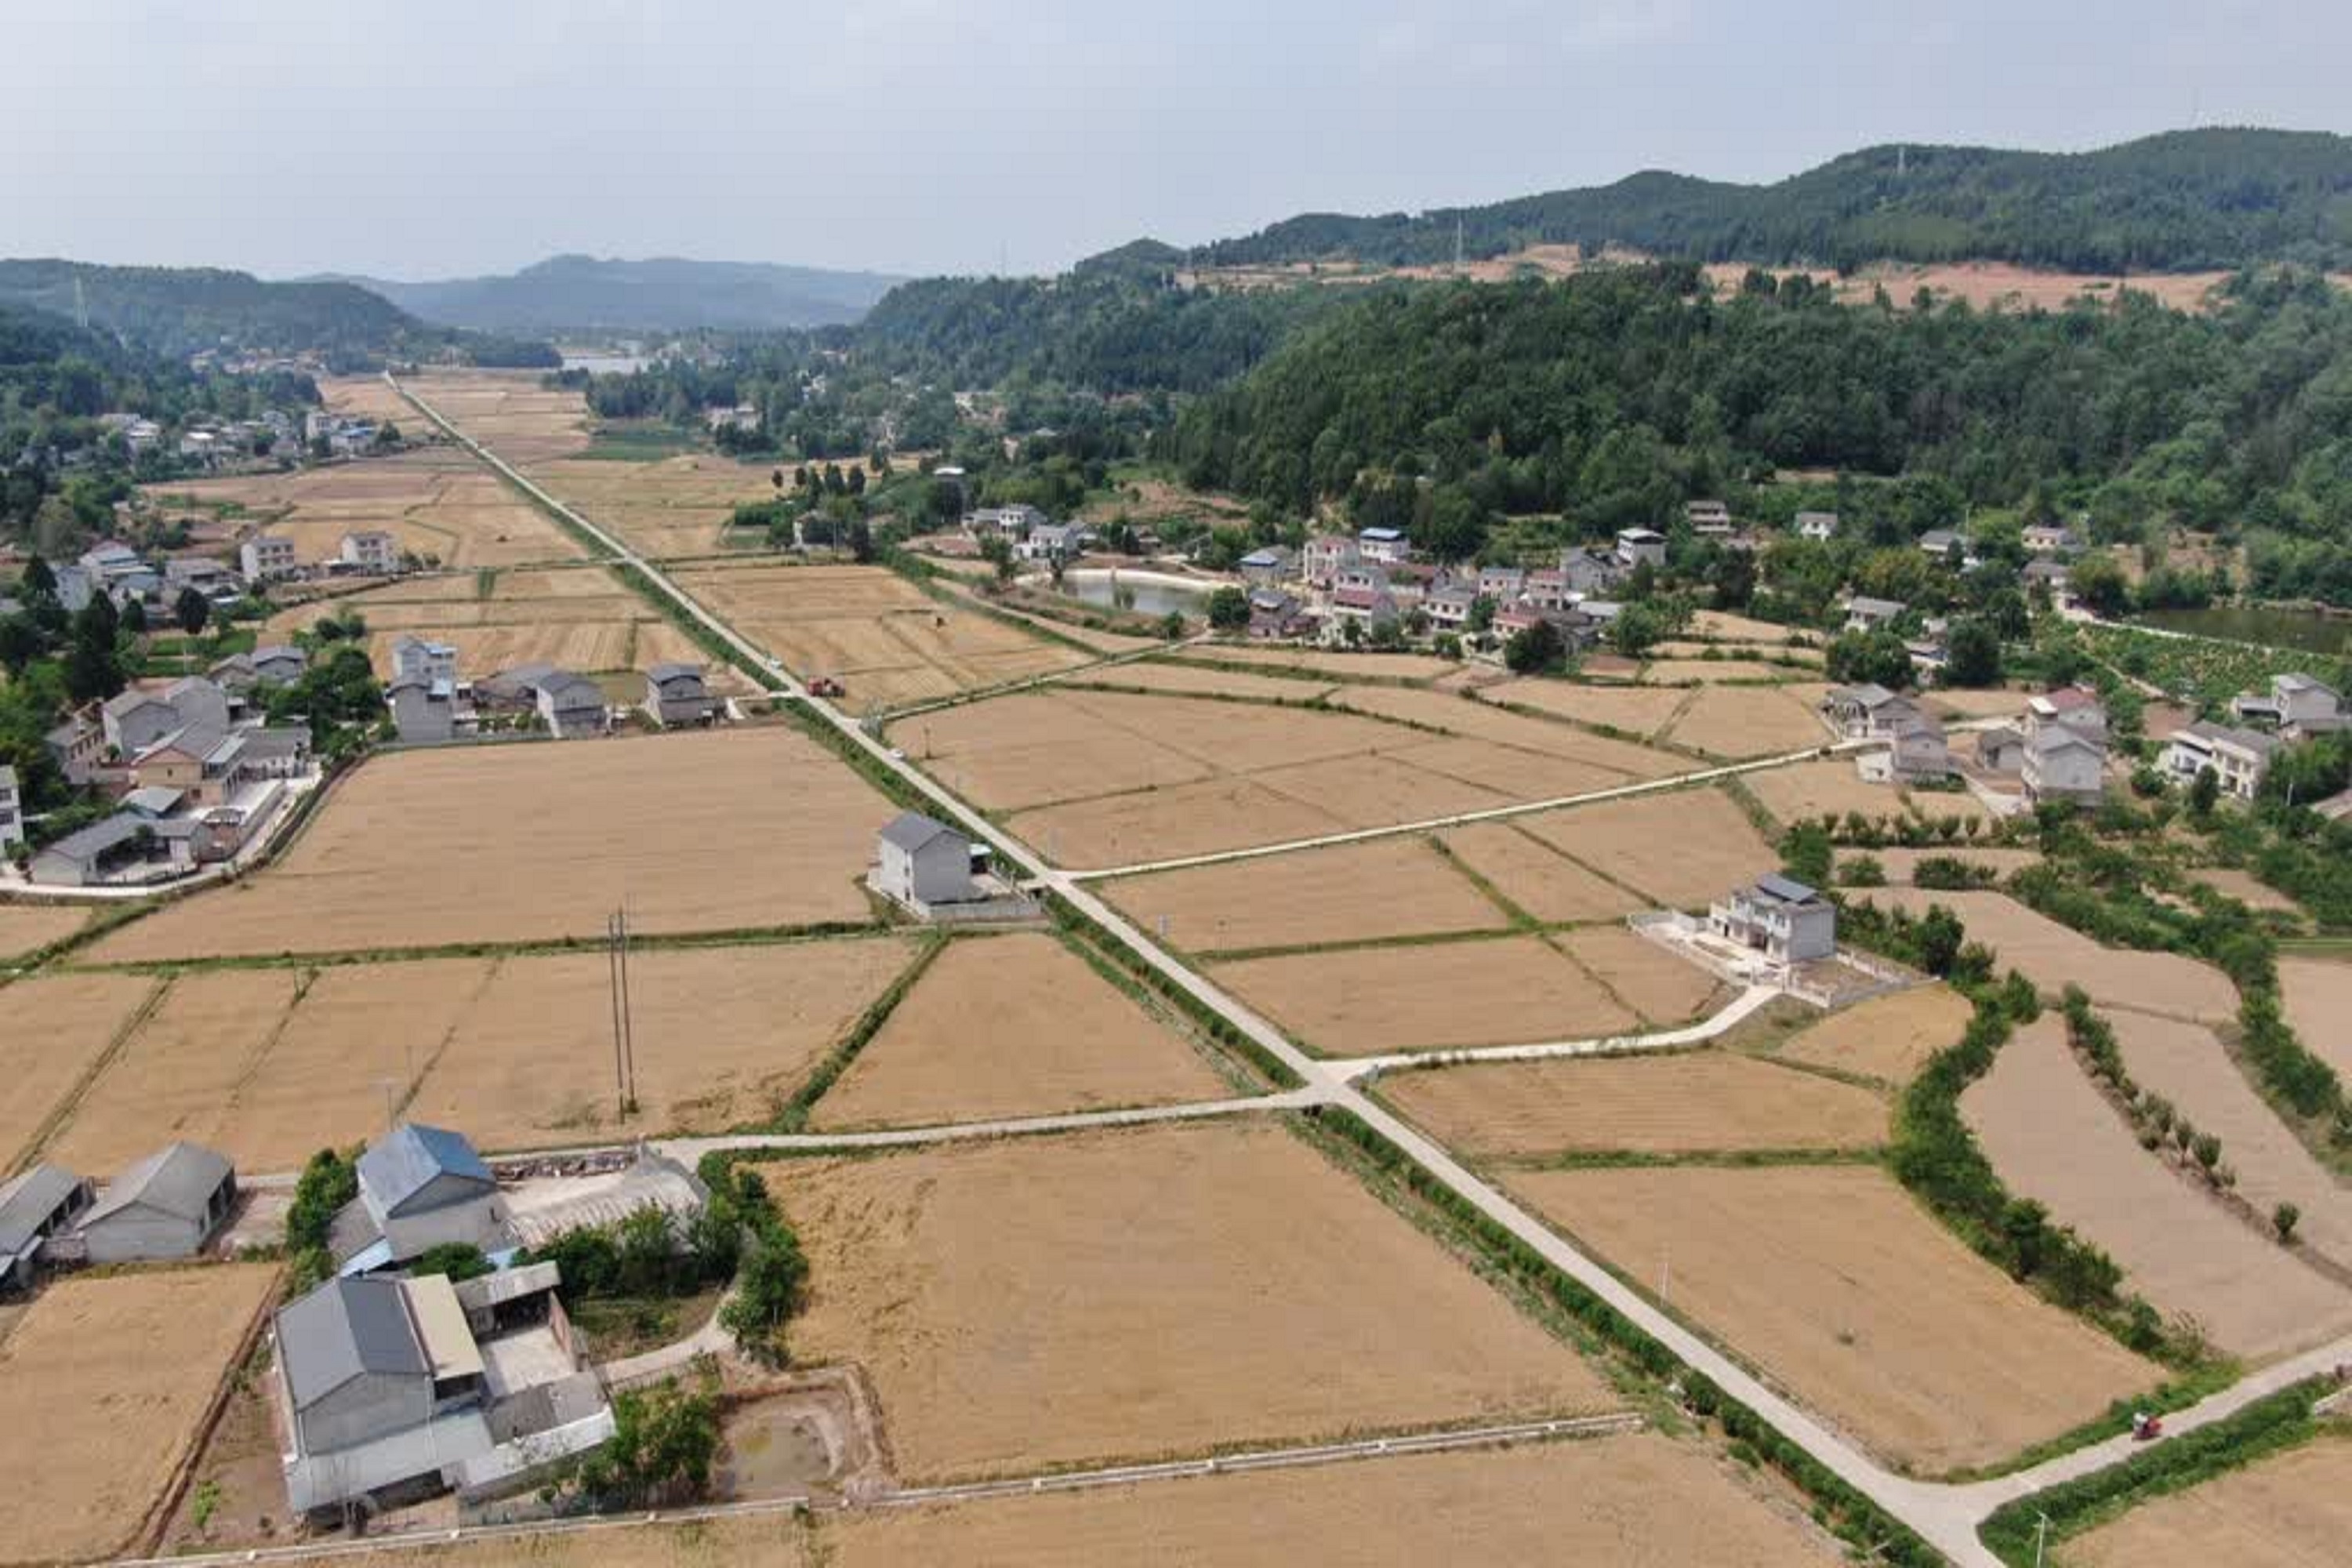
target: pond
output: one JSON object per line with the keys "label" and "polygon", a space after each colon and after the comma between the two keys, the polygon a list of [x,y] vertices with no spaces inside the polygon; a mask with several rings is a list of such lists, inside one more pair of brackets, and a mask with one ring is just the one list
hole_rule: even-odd
{"label": "pond", "polygon": [[1132,593],[1131,610],[1143,616],[1162,616],[1172,611],[1192,618],[1206,614],[1205,596],[1213,590],[1212,584],[1187,583],[1178,579],[1143,574],[1098,571],[1073,571],[1066,574],[1061,592],[1101,608],[1118,608],[1114,587]]}
{"label": "pond", "polygon": [[2337,656],[2344,654],[2352,639],[2352,617],[2326,615],[2315,610],[2258,605],[2216,605],[2197,609],[2171,609],[2148,612],[2137,618],[2138,624],[2196,636]]}

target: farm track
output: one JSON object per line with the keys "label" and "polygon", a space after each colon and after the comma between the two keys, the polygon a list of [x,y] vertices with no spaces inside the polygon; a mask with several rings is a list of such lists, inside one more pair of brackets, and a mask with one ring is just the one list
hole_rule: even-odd
{"label": "farm track", "polygon": [[[797,698],[866,759],[1020,870],[1029,883],[1055,894],[1297,1075],[1303,1087],[1288,1098],[1343,1108],[1386,1139],[1431,1177],[1748,1408],[1816,1461],[1965,1568],[1999,1568],[1999,1560],[1978,1538],[1977,1525],[2000,1504],[2116,1463],[2134,1451],[2128,1436],[2107,1440],[1991,1481],[1958,1486],[1918,1480],[1886,1468],[1691,1331],[1357,1087],[1349,1064],[1308,1056],[1262,1016],[1181,963],[1083,884],[1157,866],[1076,875],[1046,864],[1038,855],[864,730],[856,720],[828,701],[813,698],[775,661],[676,585],[647,560],[517,473],[505,461],[460,432],[413,393],[404,393],[422,415],[501,475],[599,543],[755,668],[775,672],[775,695]],[[2352,1361],[2351,1337],[2258,1373],[2167,1419],[2175,1433],[2201,1427],[2301,1377]],[[1569,804],[1570,800],[1507,807],[1173,863],[1203,863],[1507,817]],[[1710,778],[1724,778],[1859,748],[1851,742],[1599,792],[1592,799],[1647,794]],[[1171,1114],[1158,1111],[1118,1113],[1147,1120]],[[1244,1102],[1264,1109],[1284,1096]]]}

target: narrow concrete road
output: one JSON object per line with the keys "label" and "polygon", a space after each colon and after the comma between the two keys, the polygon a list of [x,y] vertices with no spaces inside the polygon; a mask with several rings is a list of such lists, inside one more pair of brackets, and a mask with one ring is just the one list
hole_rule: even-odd
{"label": "narrow concrete road", "polygon": [[1783,994],[1777,986],[1752,985],[1719,1011],[1699,1023],[1655,1033],[1606,1037],[1553,1042],[1397,1053],[1335,1061],[1332,1066],[1354,1082],[1394,1069],[1613,1055],[1628,1055],[1687,1047],[1718,1037]]}

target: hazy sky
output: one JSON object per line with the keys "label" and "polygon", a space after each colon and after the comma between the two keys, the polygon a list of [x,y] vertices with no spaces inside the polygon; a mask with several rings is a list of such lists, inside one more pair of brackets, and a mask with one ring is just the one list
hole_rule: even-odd
{"label": "hazy sky", "polygon": [[1299,210],[1381,211],[1477,201],[1610,180],[1646,166],[1749,181],[1777,178],[1870,142],[1961,141],[2074,150],[2199,121],[2352,131],[2341,72],[2352,42],[2352,6],[2340,0],[1983,0],[1969,5],[1784,0],[1192,0],[1143,7],[1116,0],[208,0],[203,4],[5,0],[6,89],[0,93],[0,254],[240,267],[277,276],[335,269],[410,278],[508,269],[561,250],[789,261],[912,272],[1048,269],[1145,233],[1184,243],[1243,233]]}

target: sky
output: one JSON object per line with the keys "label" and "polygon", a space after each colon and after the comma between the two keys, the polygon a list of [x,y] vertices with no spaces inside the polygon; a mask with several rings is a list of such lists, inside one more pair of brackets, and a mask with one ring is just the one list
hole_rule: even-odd
{"label": "sky", "polygon": [[334,270],[409,279],[509,270],[558,252],[775,261],[908,273],[1047,271],[1145,234],[1182,245],[1242,234],[1300,211],[1409,211],[1608,182],[1644,167],[1764,182],[1878,142],[1963,142],[2074,151],[2192,124],[2256,124],[2352,132],[2341,63],[2352,50],[2352,6],[2336,0],[1980,0],[1969,6],[1853,0],[1202,0],[1146,6],[1118,0],[206,0],[206,4],[8,0],[8,90],[0,96],[0,255],[240,268],[277,278]]}

